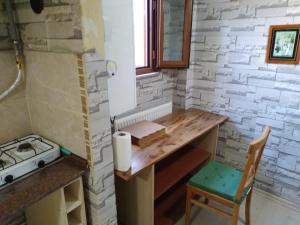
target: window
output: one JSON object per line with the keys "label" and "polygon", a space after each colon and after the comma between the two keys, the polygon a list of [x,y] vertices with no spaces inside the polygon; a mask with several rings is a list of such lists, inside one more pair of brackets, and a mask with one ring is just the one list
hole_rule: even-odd
{"label": "window", "polygon": [[135,49],[135,63],[137,70],[137,74],[149,73],[155,71],[154,64],[155,66],[154,58],[152,57],[156,54],[153,54],[154,50],[154,38],[155,32],[154,25],[153,0],[133,0],[134,16],[134,27]]}
{"label": "window", "polygon": [[159,68],[188,68],[189,64],[190,45],[191,37],[192,11],[192,0],[133,0],[134,20],[135,55],[135,62],[137,75],[148,73],[155,71]]}

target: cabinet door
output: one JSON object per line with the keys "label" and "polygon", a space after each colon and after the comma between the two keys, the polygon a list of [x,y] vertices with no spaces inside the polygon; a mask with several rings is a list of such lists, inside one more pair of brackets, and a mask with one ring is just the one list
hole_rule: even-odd
{"label": "cabinet door", "polygon": [[159,9],[158,16],[159,27],[158,32],[158,66],[161,68],[187,68],[189,65],[190,49],[191,35],[192,13],[192,0],[159,0],[158,9]]}

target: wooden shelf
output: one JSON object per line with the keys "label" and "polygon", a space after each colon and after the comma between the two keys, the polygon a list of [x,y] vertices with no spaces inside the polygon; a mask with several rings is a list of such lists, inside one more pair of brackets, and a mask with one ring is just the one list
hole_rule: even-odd
{"label": "wooden shelf", "polygon": [[68,216],[68,224],[71,225],[82,225],[82,223],[72,216]]}
{"label": "wooden shelf", "polygon": [[69,213],[73,210],[81,205],[83,203],[77,198],[79,197],[77,197],[71,193],[67,192],[65,192],[65,196],[66,206],[67,213]]}
{"label": "wooden shelf", "polygon": [[30,225],[86,225],[86,221],[84,199],[83,192],[82,179],[81,177],[52,193],[47,196],[26,210],[26,214],[27,224]]}
{"label": "wooden shelf", "polygon": [[210,153],[204,150],[188,145],[177,152],[158,163],[155,168],[155,189],[154,191],[155,199],[159,198],[163,194],[184,177],[198,169],[210,158]]}
{"label": "wooden shelf", "polygon": [[186,178],[181,181],[173,187],[167,192],[158,199],[155,202],[155,220],[154,224],[157,225],[172,225],[176,224],[179,219],[183,216],[185,211],[186,191],[186,184],[188,180],[188,178]]}
{"label": "wooden shelf", "polygon": [[66,209],[67,213],[69,213],[73,210],[80,206],[82,203],[81,198],[80,194],[81,196],[80,187],[81,189],[80,182],[74,182],[64,187],[64,192],[66,205]]}
{"label": "wooden shelf", "polygon": [[67,215],[68,223],[68,225],[83,225],[83,224],[80,219],[81,217],[81,208],[80,206],[78,207],[72,211]]}

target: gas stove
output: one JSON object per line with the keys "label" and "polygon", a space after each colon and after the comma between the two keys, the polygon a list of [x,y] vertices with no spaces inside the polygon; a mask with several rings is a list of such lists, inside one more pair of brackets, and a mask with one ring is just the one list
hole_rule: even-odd
{"label": "gas stove", "polygon": [[17,179],[39,168],[42,168],[46,165],[60,157],[60,149],[58,145],[41,137],[37,135],[32,135],[19,139],[17,139],[4,145],[0,145],[0,189],[5,185],[13,182]]}

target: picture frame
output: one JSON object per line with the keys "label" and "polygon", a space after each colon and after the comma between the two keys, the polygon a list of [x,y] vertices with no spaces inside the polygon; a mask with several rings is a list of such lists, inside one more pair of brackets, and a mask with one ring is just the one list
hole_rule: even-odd
{"label": "picture frame", "polygon": [[295,24],[291,25],[274,25],[270,26],[269,31],[268,43],[266,57],[266,63],[283,64],[299,64],[300,56],[299,44],[300,32],[300,24]]}

